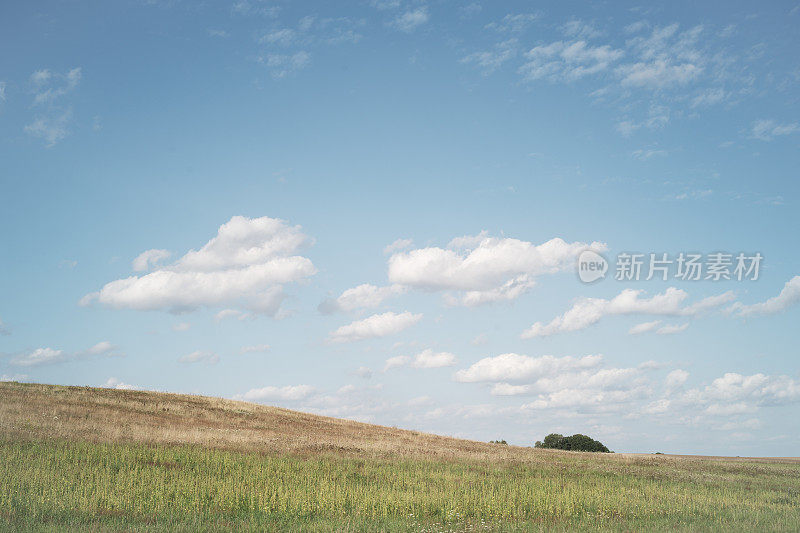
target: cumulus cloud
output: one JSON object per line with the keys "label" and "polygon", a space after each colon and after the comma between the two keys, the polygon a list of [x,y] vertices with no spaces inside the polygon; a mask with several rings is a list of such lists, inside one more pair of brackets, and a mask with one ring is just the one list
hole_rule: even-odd
{"label": "cumulus cloud", "polygon": [[558,358],[550,355],[535,357],[513,353],[507,353],[492,357],[483,358],[466,369],[458,371],[455,375],[456,382],[490,382],[523,381],[537,379],[554,373],[594,368],[602,363],[602,355],[589,355],[578,358],[567,356]]}
{"label": "cumulus cloud", "polygon": [[407,288],[397,284],[381,287],[369,284],[363,284],[356,287],[345,290],[337,299],[328,299],[322,302],[317,309],[324,314],[330,314],[337,311],[351,311],[364,308],[375,308],[380,306],[386,299],[406,292]]}
{"label": "cumulus cloud", "polygon": [[665,381],[665,386],[670,389],[678,387],[683,385],[687,380],[689,376],[689,373],[681,369],[677,369],[672,371],[666,376]]}
{"label": "cumulus cloud", "polygon": [[125,383],[115,377],[111,377],[105,382],[104,387],[109,388],[120,390],[141,390],[141,387]]}
{"label": "cumulus cloud", "polygon": [[413,368],[424,369],[442,368],[452,366],[456,364],[457,359],[454,354],[447,352],[435,352],[429,348],[419,353],[413,357],[403,356],[396,356],[387,359],[384,367],[384,371],[394,368],[409,365]]}
{"label": "cumulus cloud", "polygon": [[455,381],[491,384],[490,394],[494,396],[533,396],[532,400],[520,406],[520,412],[545,409],[566,409],[581,411],[613,411],[630,410],[634,402],[647,396],[650,389],[644,373],[650,369],[638,368],[604,368],[602,355],[591,355],[580,357],[559,357],[549,356],[533,357],[511,353],[482,359],[466,369],[456,372]]}
{"label": "cumulus cloud", "polygon": [[777,296],[770,298],[766,301],[749,305],[745,305],[737,302],[730,308],[741,316],[763,315],[774,314],[783,311],[792,306],[800,302],[800,276],[795,276],[786,283],[781,291]]}
{"label": "cumulus cloud", "polygon": [[183,363],[198,363],[215,364],[219,362],[219,357],[216,353],[208,351],[202,351],[198,350],[179,357],[178,362]]}
{"label": "cumulus cloud", "polygon": [[174,263],[140,276],[133,276],[108,283],[100,291],[86,295],[81,301],[81,305],[89,305],[93,300],[109,307],[142,310],[167,310],[173,312],[190,311],[203,307],[236,307],[273,316],[278,312],[284,296],[283,288],[285,284],[302,281],[317,272],[309,258],[294,254],[309,240],[298,226],[289,226],[285,221],[268,217],[254,218],[235,216],[219,228],[218,234],[199,250],[191,250]]}
{"label": "cumulus cloud", "polygon": [[388,278],[393,283],[428,291],[459,291],[457,295],[446,295],[446,303],[458,305],[474,305],[516,298],[533,286],[536,277],[566,270],[573,267],[575,259],[580,252],[588,248],[600,251],[607,249],[605,244],[596,242],[589,244],[578,242],[568,243],[558,237],[539,245],[511,238],[492,238],[483,233],[476,236],[470,236],[453,239],[446,248],[430,247],[396,253],[388,260]]}
{"label": "cumulus cloud", "polygon": [[382,314],[376,314],[340,327],[329,335],[329,342],[336,343],[352,342],[372,338],[377,338],[395,334],[415,324],[421,320],[423,314],[415,314],[407,311],[402,313],[387,312]]}
{"label": "cumulus cloud", "polygon": [[[604,316],[634,314],[693,316],[731,301],[734,296],[731,291],[706,298],[691,306],[683,306],[689,293],[671,286],[664,293],[655,295],[650,298],[642,298],[643,290],[625,289],[613,299],[585,298],[578,300],[571,309],[547,323],[536,322],[521,334],[523,339],[548,336],[560,333],[582,330],[600,321]],[[669,328],[663,332],[670,333]]]}
{"label": "cumulus cloud", "polygon": [[36,366],[49,364],[66,361],[67,355],[62,350],[58,350],[47,347],[44,348],[38,348],[28,353],[19,356],[11,360],[11,364],[17,366]]}
{"label": "cumulus cloud", "polygon": [[679,400],[689,404],[703,406],[708,414],[725,415],[752,412],[761,406],[786,404],[800,401],[800,383],[796,380],[785,375],[771,376],[759,373],[748,376],[737,373],[726,373],[721,377],[714,380],[707,387],[688,390]]}
{"label": "cumulus cloud", "polygon": [[243,394],[235,396],[235,399],[250,401],[267,401],[271,400],[286,401],[292,401],[303,400],[315,393],[314,387],[307,385],[295,385],[282,387],[270,386],[260,388],[252,389]]}
{"label": "cumulus cloud", "polygon": [[394,356],[386,359],[385,364],[383,370],[385,372],[393,368],[401,367],[407,365],[410,359],[411,358],[407,356],[402,355],[398,356]]}
{"label": "cumulus cloud", "polygon": [[47,347],[34,349],[33,351],[21,354],[11,359],[10,364],[16,366],[29,367],[46,365],[60,363],[93,357],[94,356],[118,356],[123,355],[117,351],[117,347],[108,341],[102,341],[85,350],[74,352],[68,352],[58,349],[54,349]]}
{"label": "cumulus cloud", "polygon": [[155,266],[160,262],[170,257],[171,253],[167,250],[159,249],[153,249],[143,252],[134,259],[132,263],[132,270],[139,272],[146,271]]}

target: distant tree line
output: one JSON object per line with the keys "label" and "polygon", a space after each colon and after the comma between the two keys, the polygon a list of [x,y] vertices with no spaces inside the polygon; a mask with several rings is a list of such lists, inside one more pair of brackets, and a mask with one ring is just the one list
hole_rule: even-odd
{"label": "distant tree line", "polygon": [[565,437],[563,435],[554,433],[546,436],[543,441],[536,441],[535,446],[537,448],[559,449],[563,450],[596,452],[611,453],[609,449],[600,442],[582,434],[577,434]]}

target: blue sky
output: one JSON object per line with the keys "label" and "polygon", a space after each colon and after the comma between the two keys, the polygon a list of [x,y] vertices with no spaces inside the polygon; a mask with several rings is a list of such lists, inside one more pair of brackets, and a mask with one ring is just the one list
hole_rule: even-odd
{"label": "blue sky", "polygon": [[[745,455],[797,455],[800,433],[796,324],[800,315],[800,254],[797,237],[800,116],[799,5],[795,2],[753,3],[589,4],[388,0],[327,3],[245,1],[224,2],[6,3],[0,10],[0,171],[3,260],[0,269],[0,374],[4,379],[80,385],[127,387],[222,396],[480,440],[500,438],[525,446],[551,432],[591,434],[616,450]],[[700,280],[615,280],[617,257],[623,252],[677,256],[681,253],[762,255],[758,279]],[[610,263],[607,277],[587,285],[575,273],[579,253],[594,249]]]}

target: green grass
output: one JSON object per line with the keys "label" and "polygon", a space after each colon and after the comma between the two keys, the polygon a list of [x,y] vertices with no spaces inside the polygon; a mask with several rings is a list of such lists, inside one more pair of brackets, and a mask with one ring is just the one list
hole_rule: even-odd
{"label": "green grass", "polygon": [[444,460],[405,458],[362,458],[332,454],[306,456],[218,450],[202,447],[45,440],[0,439],[0,528],[10,530],[179,530],[183,531],[245,529],[324,531],[478,531],[601,530],[800,531],[800,464],[732,462],[707,460],[665,460],[654,457],[624,459],[592,454],[555,454],[547,461]]}

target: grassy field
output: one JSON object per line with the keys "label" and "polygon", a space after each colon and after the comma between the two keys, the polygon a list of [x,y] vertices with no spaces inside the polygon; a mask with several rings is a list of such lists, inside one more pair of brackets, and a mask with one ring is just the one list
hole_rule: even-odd
{"label": "grassy field", "polygon": [[800,531],[800,463],[794,460],[736,459],[557,452],[460,440],[304,414],[286,410],[211,398],[113,390],[0,383],[0,530],[181,530],[186,531],[239,529],[325,531],[571,531],[575,530]]}

